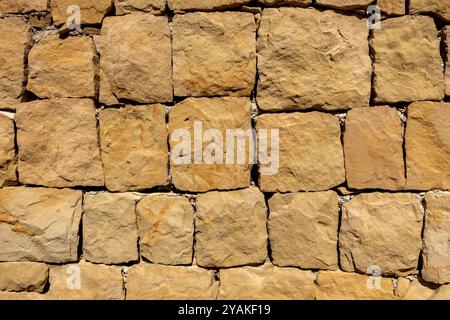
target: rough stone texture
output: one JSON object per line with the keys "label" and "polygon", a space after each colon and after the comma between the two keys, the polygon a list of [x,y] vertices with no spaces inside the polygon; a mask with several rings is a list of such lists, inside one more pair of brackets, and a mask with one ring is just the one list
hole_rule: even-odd
{"label": "rough stone texture", "polygon": [[445,285],[439,286],[427,283],[421,279],[415,279],[411,281],[404,278],[398,278],[398,285],[396,289],[396,294],[400,299],[405,300],[450,300],[450,285]]}
{"label": "rough stone texture", "polygon": [[50,2],[51,12],[53,19],[55,25],[60,26],[66,23],[68,18],[72,16],[73,12],[71,11],[67,13],[69,6],[75,5],[79,6],[80,10],[81,24],[100,24],[105,16],[110,10],[112,7],[112,0],[94,0],[96,1],[88,0],[51,0]]}
{"label": "rough stone texture", "polygon": [[66,97],[72,98],[95,97],[95,85],[94,81],[95,75],[94,57],[96,54],[94,43],[90,37],[69,37],[63,40],[57,35],[53,35],[45,38],[33,46],[29,54],[29,76],[27,89],[41,98]]}
{"label": "rough stone texture", "polygon": [[17,261],[28,260],[55,263],[62,263],[76,260],[79,237],[78,233],[82,211],[82,192],[74,190],[17,187],[0,189],[0,261]]}
{"label": "rough stone texture", "polygon": [[159,17],[148,14],[133,14],[123,16],[106,18],[103,24],[101,34],[102,35],[100,77],[100,101],[105,104],[110,105],[129,100],[141,103],[150,103],[169,102],[173,100],[172,83],[171,38],[167,17]]}
{"label": "rough stone texture", "polygon": [[88,99],[52,99],[26,103],[18,105],[16,114],[17,138],[19,149],[19,157],[18,168],[20,181],[25,184],[40,185],[51,187],[104,186],[104,177],[98,145],[95,109],[93,101]]}
{"label": "rough stone texture", "polygon": [[0,291],[0,300],[6,300],[4,301],[11,300],[25,301],[32,300],[46,300],[45,297],[47,297],[43,294],[38,293],[34,292],[16,292]]}
{"label": "rough stone texture", "polygon": [[138,241],[138,233],[135,209],[136,203],[135,195],[129,194],[96,193],[98,194],[87,194],[84,199],[83,234],[83,255],[86,260],[94,263],[115,264],[125,263],[136,261],[139,257],[137,245]]}
{"label": "rough stone texture", "polygon": [[166,118],[166,108],[162,105],[148,105],[144,106],[131,106],[119,109],[104,109],[99,113],[101,150],[105,174],[105,185],[111,191],[125,191],[147,189],[168,184],[168,155]]}
{"label": "rough stone texture", "polygon": [[204,13],[201,12],[175,16],[172,24],[173,36],[174,96],[250,96],[254,86],[256,74],[256,26],[253,14],[242,12],[234,12]]}
{"label": "rough stone texture", "polygon": [[442,31],[442,36],[445,42],[446,59],[445,60],[445,94],[446,96],[450,96],[450,31],[449,27],[444,27]]}
{"label": "rough stone texture", "polygon": [[20,13],[22,14],[31,12],[42,11],[47,11],[47,4],[48,0],[2,0],[0,4],[0,14],[15,13]]}
{"label": "rough stone texture", "polygon": [[377,0],[377,4],[382,12],[386,13],[388,15],[404,15],[406,12],[406,7],[405,0]]}
{"label": "rough stone texture", "polygon": [[409,8],[410,14],[425,13],[432,13],[436,15],[447,22],[450,22],[450,0],[410,0],[409,4]]}
{"label": "rough stone texture", "polygon": [[[316,0],[317,4],[333,8],[346,10],[357,9],[365,9],[371,4],[375,2],[375,0]],[[400,0],[395,0],[398,1]]]}
{"label": "rough stone texture", "polygon": [[387,103],[406,102],[420,100],[441,100],[444,96],[444,90],[443,71],[440,53],[440,43],[435,24],[432,18],[423,16],[405,16],[382,21],[382,29],[374,29],[371,44],[374,54],[374,89],[376,94],[375,99],[377,103]]}
{"label": "rough stone texture", "polygon": [[22,291],[43,292],[48,280],[48,266],[44,264],[32,262],[8,262],[6,263],[0,263],[0,291],[7,291],[18,292]]}
{"label": "rough stone texture", "polygon": [[294,5],[304,5],[311,4],[312,2],[312,0],[258,0],[258,2],[267,5],[277,5],[281,4]]}
{"label": "rough stone texture", "polygon": [[440,284],[450,283],[450,258],[449,254],[450,250],[450,194],[427,193],[425,197],[426,207],[425,228],[424,228],[422,257],[423,265],[421,273],[424,280],[435,283]]}
{"label": "rough stone texture", "polygon": [[407,188],[414,190],[450,189],[450,124],[447,120],[450,116],[450,103],[416,102],[408,106],[408,119],[406,131],[406,155],[407,177]]}
{"label": "rough stone texture", "polygon": [[11,109],[10,105],[14,104],[21,97],[23,89],[23,83],[25,78],[24,65],[24,57],[26,50],[28,50],[30,39],[29,25],[18,17],[8,17],[0,19],[0,37],[2,40],[2,44],[0,48],[0,98],[1,108]]}
{"label": "rough stone texture", "polygon": [[249,267],[225,269],[221,269],[219,274],[220,278],[220,286],[219,299],[228,300],[313,300],[315,296],[315,290],[312,273],[308,271],[304,271],[294,268],[278,268],[268,264],[261,267]]}
{"label": "rough stone texture", "polygon": [[188,198],[182,196],[159,194],[161,195],[151,195],[140,200],[137,206],[138,224],[140,235],[140,252],[142,256],[152,262],[156,263],[172,265],[187,265],[192,263],[193,255],[193,250],[194,214],[194,210]]}
{"label": "rough stone texture", "polygon": [[265,9],[263,14],[258,37],[258,64],[259,78],[257,102],[261,109],[271,111],[318,108],[327,110],[346,109],[365,106],[369,105],[371,86],[371,63],[367,41],[368,33],[367,22],[356,17],[345,16],[331,11],[322,12],[312,9],[283,8],[279,9]]}
{"label": "rough stone texture", "polygon": [[397,190],[402,189],[405,184],[405,172],[403,154],[403,134],[404,130],[399,111],[393,108],[377,106],[372,108],[356,108],[348,112],[345,123],[344,143],[345,163],[347,183],[350,188],[359,189],[374,189]]}
{"label": "rough stone texture", "polygon": [[126,14],[133,13],[145,12],[155,14],[161,14],[164,12],[166,5],[167,0],[114,0],[116,15],[122,15]]}
{"label": "rough stone texture", "polygon": [[393,194],[389,193],[370,193],[357,195],[349,201],[343,204],[339,241],[340,264],[342,269],[349,272],[356,271],[364,273],[369,273],[376,268],[384,275],[407,275],[416,272],[422,244],[421,234],[423,222],[423,215],[420,200],[412,194],[400,193]]}
{"label": "rough stone texture", "polygon": [[227,192],[212,192],[199,195],[197,199],[197,209],[195,219],[196,253],[197,265],[205,267],[228,267],[262,263],[267,259],[267,238],[266,219],[267,211],[263,194],[255,187],[243,190]]}
{"label": "rough stone texture", "polygon": [[82,261],[81,263],[61,266],[55,266],[50,269],[50,286],[48,294],[46,294],[46,299],[51,300],[124,300],[122,273],[122,267],[99,265],[90,264]]}
{"label": "rough stone texture", "polygon": [[15,150],[15,137],[14,122],[6,116],[0,115],[0,187],[11,184],[17,180],[16,176],[17,162]]}
{"label": "rough stone texture", "polygon": [[348,273],[336,271],[319,271],[316,282],[317,287],[316,292],[316,296],[317,300],[392,300],[396,298],[394,294],[392,280],[388,278],[381,278],[379,284],[379,288],[370,286],[371,282],[368,276],[354,273]]}
{"label": "rough stone texture", "polygon": [[[172,181],[176,188],[180,190],[195,192],[203,192],[211,190],[225,190],[249,187],[250,183],[251,167],[251,160],[248,156],[249,144],[253,137],[245,137],[245,160],[243,164],[237,164],[237,156],[235,152],[233,164],[226,164],[226,142],[221,140],[223,154],[223,164],[210,161],[202,155],[213,153],[208,151],[208,146],[214,143],[212,139],[202,139],[201,135],[206,133],[207,129],[215,129],[220,130],[225,141],[227,129],[240,129],[246,131],[252,129],[251,118],[251,101],[247,98],[224,97],[226,98],[189,98],[178,104],[171,110],[169,122],[171,158],[171,169]],[[191,145],[191,150],[177,150],[182,140],[173,133],[179,129],[189,130],[190,136],[187,145]],[[195,129],[195,122],[201,122],[203,132],[196,136]],[[195,142],[202,143],[203,153],[195,147]],[[201,163],[196,162],[196,149],[200,153]],[[187,161],[190,156],[186,164],[182,163],[183,158]]]}
{"label": "rough stone texture", "polygon": [[328,190],[343,183],[345,179],[344,159],[341,141],[341,132],[338,119],[332,115],[317,112],[309,113],[293,113],[272,115],[266,114],[256,117],[257,123],[256,127],[258,132],[264,129],[268,129],[267,136],[274,129],[279,129],[279,172],[272,175],[259,175],[260,188],[264,192],[287,192]]}
{"label": "rough stone texture", "polygon": [[127,281],[127,300],[210,300],[216,298],[218,291],[218,284],[215,280],[214,275],[214,271],[193,267],[184,267],[164,266],[153,264],[141,263],[130,268],[128,272]]}
{"label": "rough stone texture", "polygon": [[293,266],[305,269],[327,269],[336,270],[338,266],[337,246],[338,238],[339,211],[337,194],[333,191],[326,192],[285,194],[275,194],[269,201],[269,218],[268,227],[273,263],[278,266]]}
{"label": "rough stone texture", "polygon": [[[168,0],[169,7],[173,10],[200,10],[227,9],[231,8],[238,7],[247,3],[251,2],[251,0]],[[233,25],[228,27],[234,27]]]}

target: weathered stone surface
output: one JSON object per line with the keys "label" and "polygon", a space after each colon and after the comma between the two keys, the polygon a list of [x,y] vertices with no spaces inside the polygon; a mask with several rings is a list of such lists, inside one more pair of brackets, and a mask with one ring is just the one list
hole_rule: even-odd
{"label": "weathered stone surface", "polygon": [[119,109],[103,109],[99,115],[102,158],[105,174],[106,187],[112,191],[125,191],[147,189],[168,184],[168,155],[166,118],[166,108],[162,105],[150,105],[146,106],[131,106]]}
{"label": "weathered stone surface", "polygon": [[175,96],[250,96],[254,86],[256,74],[256,26],[253,14],[242,12],[225,12],[205,13],[199,12],[175,16],[172,24],[173,34],[174,92]]}
{"label": "weathered stone surface", "polygon": [[445,42],[446,57],[445,64],[445,94],[446,96],[450,96],[450,31],[449,27],[444,27],[442,31],[442,36]]}
{"label": "weathered stone surface", "polygon": [[337,271],[319,271],[316,282],[317,286],[316,295],[317,300],[391,300],[395,299],[393,288],[392,280],[388,278],[378,278],[379,282],[379,286],[373,283],[369,276],[353,273],[348,273]]}
{"label": "weathered stone surface", "polygon": [[[173,10],[201,10],[226,9],[231,8],[238,7],[247,3],[251,2],[251,0],[168,0],[169,7]],[[229,27],[235,27],[230,25]]]}
{"label": "weathered stone surface", "polygon": [[57,35],[52,35],[43,39],[35,45],[34,45],[29,54],[29,76],[27,89],[41,98],[66,97],[72,98],[95,97],[95,82],[94,84],[95,72],[94,57],[96,54],[94,43],[90,37],[69,37],[63,40]]}
{"label": "weathered stone surface", "polygon": [[0,4],[0,14],[15,13],[20,13],[22,14],[31,12],[42,11],[47,11],[47,4],[48,0],[2,0]]}
{"label": "weathered stone surface", "polygon": [[215,280],[214,275],[214,271],[193,267],[184,267],[164,266],[153,264],[141,263],[130,268],[128,272],[127,281],[127,300],[210,300],[216,298],[218,291],[218,284]]}
{"label": "weathered stone surface", "polygon": [[80,10],[81,24],[100,24],[105,16],[109,11],[112,7],[112,0],[98,0],[94,1],[90,0],[50,0],[50,6],[53,19],[55,25],[59,26],[66,23],[69,18],[74,14],[74,10],[69,10],[69,7],[74,5],[78,6]]}
{"label": "weathered stone surface", "polygon": [[219,299],[230,300],[313,300],[315,296],[315,288],[311,272],[307,271],[303,271],[295,268],[281,268],[275,267],[269,264],[259,267],[248,267],[225,269],[220,269],[220,288]]}
{"label": "weathered stone surface", "polygon": [[61,266],[55,266],[50,269],[50,285],[49,292],[45,295],[48,300],[124,300],[122,272],[122,267],[90,264],[82,261],[81,263]]}
{"label": "weathered stone surface", "polygon": [[346,10],[357,9],[365,9],[371,4],[376,1],[374,0],[316,0],[317,4],[333,8]]}
{"label": "weathered stone surface", "polygon": [[113,264],[126,263],[138,260],[138,233],[135,209],[136,201],[134,194],[116,194],[104,193],[87,194],[84,199],[83,234],[83,255],[86,260],[95,263]]}
{"label": "weathered stone surface", "polygon": [[46,296],[47,295],[34,292],[16,292],[0,291],[0,300],[16,300],[20,301],[31,300],[46,300]]}
{"label": "weathered stone surface", "polygon": [[62,263],[77,260],[78,233],[82,211],[82,192],[73,190],[17,187],[0,189],[0,261],[15,261],[28,260],[55,263]]}
{"label": "weathered stone surface", "polygon": [[392,194],[388,193],[371,193],[358,195],[343,205],[339,241],[340,265],[343,270],[351,272],[356,271],[364,273],[373,273],[377,268],[382,275],[405,275],[416,273],[420,253],[422,246],[421,234],[423,221],[423,215],[420,200],[411,194],[401,193]]}
{"label": "weathered stone surface", "polygon": [[[251,118],[251,101],[245,98],[224,97],[226,98],[189,98],[178,104],[171,110],[169,122],[171,158],[171,169],[172,181],[177,189],[186,191],[201,192],[212,190],[225,190],[243,188],[250,186],[251,164],[253,159],[249,157],[250,143],[253,142]],[[234,160],[227,164],[227,143],[232,140],[245,142],[245,149],[242,155],[246,157],[242,164],[238,163],[238,151],[234,147]],[[227,132],[230,129],[246,131],[246,135],[242,140],[234,137],[227,138]],[[206,133],[210,129],[218,129],[223,137],[212,136],[208,137]],[[189,134],[188,138],[178,135],[184,128]],[[184,140],[187,148],[181,148]],[[195,128],[201,125],[201,130]]]}
{"label": "weathered stone surface", "polygon": [[164,12],[166,5],[167,0],[114,0],[116,15],[122,15],[126,14],[133,13],[145,12],[155,14],[161,14]]}
{"label": "weathered stone surface", "polygon": [[[341,131],[338,119],[332,115],[316,112],[309,113],[265,114],[257,117],[257,125],[258,137],[262,130],[266,129],[268,136],[274,128],[279,130],[279,170],[272,175],[259,175],[260,188],[264,192],[282,192],[315,191],[327,190],[339,185],[345,181],[344,159],[341,141]],[[260,170],[266,165],[260,165]]]}
{"label": "weathered stone surface", "polygon": [[0,101],[2,109],[9,109],[8,105],[16,103],[22,94],[23,88],[23,84],[25,77],[24,55],[29,46],[30,38],[29,25],[21,19],[17,17],[8,17],[0,19],[0,37],[2,40],[2,44],[0,48]]}
{"label": "weathered stone surface", "polygon": [[180,196],[165,194],[149,195],[138,202],[137,206],[138,224],[140,235],[140,251],[142,256],[152,262],[156,263],[172,265],[186,265],[192,263],[193,254],[194,210],[188,198]]}
{"label": "weathered stone surface", "polygon": [[104,177],[98,145],[95,109],[93,101],[88,99],[51,99],[25,103],[18,105],[16,114],[17,138],[19,149],[19,161],[18,165],[20,181],[25,184],[40,185],[51,187],[96,186],[104,186]]}
{"label": "weathered stone surface", "polygon": [[399,113],[395,108],[378,106],[373,108],[356,108],[348,112],[345,123],[344,144],[345,164],[348,187],[356,189],[376,189],[395,190],[402,189],[405,184],[405,174],[403,154],[403,125]]}
{"label": "weathered stone surface", "polygon": [[298,5],[306,5],[311,3],[313,1],[311,0],[258,0],[258,2],[267,5],[277,5],[281,4]]}
{"label": "weathered stone surface", "polygon": [[432,18],[423,16],[405,16],[382,21],[382,28],[373,30],[374,37],[370,40],[374,55],[374,70],[375,76],[374,80],[375,100],[380,103],[387,103],[406,102],[420,100],[441,100],[444,96],[444,90],[443,71],[440,53],[440,43],[435,24]]}
{"label": "weathered stone surface", "polygon": [[269,220],[268,227],[273,263],[278,266],[293,266],[305,269],[328,269],[335,270],[338,266],[337,245],[338,237],[339,212],[337,195],[333,190],[328,192],[281,194],[275,194],[269,201]]}
{"label": "weathered stone surface", "polygon": [[424,228],[422,257],[423,265],[421,273],[424,280],[435,283],[440,284],[450,283],[450,198],[450,193],[428,193],[425,197],[426,207],[425,228]]}
{"label": "weathered stone surface", "polygon": [[415,190],[446,189],[450,189],[450,124],[447,120],[450,116],[450,103],[417,102],[412,104],[408,107],[408,119],[406,131],[406,155],[407,177],[407,188]]}
{"label": "weathered stone surface", "polygon": [[17,163],[15,149],[15,137],[14,122],[10,119],[4,115],[0,115],[0,187],[11,184],[17,180],[16,175]]}
{"label": "weathered stone surface", "polygon": [[377,4],[380,9],[380,10],[388,15],[404,15],[406,12],[406,7],[405,0],[377,0]]}
{"label": "weathered stone surface", "polygon": [[101,62],[100,69],[100,102],[110,105],[129,100],[141,103],[150,103],[169,102],[173,101],[172,76],[171,39],[167,17],[158,17],[151,14],[135,14],[122,16],[105,18],[102,28]]}
{"label": "weathered stone surface", "polygon": [[407,279],[403,278],[398,278],[398,285],[395,292],[398,297],[403,300],[450,300],[450,285],[444,285],[440,286],[430,283],[425,282],[423,279],[419,278],[411,281]]}
{"label": "weathered stone surface", "polygon": [[46,264],[31,262],[9,262],[5,263],[0,263],[0,291],[8,291],[17,292],[24,291],[43,292],[44,288],[48,280],[48,267]]}
{"label": "weathered stone surface", "polygon": [[258,39],[258,62],[259,80],[257,101],[260,108],[269,111],[315,109],[333,110],[367,106],[369,104],[371,87],[371,63],[367,41],[368,33],[367,22],[356,17],[345,16],[331,11],[320,12],[314,9],[280,8],[282,9],[265,9],[262,18]]}
{"label": "weathered stone surface", "polygon": [[409,10],[411,14],[424,13],[431,13],[436,15],[447,22],[450,22],[450,0],[410,0],[409,5]]}
{"label": "weathered stone surface", "polygon": [[263,194],[255,186],[248,189],[226,192],[212,192],[199,195],[197,199],[197,209],[195,218],[196,234],[196,258],[198,266],[211,267],[228,267],[262,263],[267,259],[267,238],[266,219],[267,211]]}

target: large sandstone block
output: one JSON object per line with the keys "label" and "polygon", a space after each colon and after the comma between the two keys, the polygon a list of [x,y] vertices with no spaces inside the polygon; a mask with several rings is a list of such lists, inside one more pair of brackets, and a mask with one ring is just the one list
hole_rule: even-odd
{"label": "large sandstone block", "polygon": [[65,97],[72,98],[95,97],[95,83],[94,81],[96,70],[94,63],[94,58],[96,51],[93,40],[89,37],[69,37],[63,40],[57,35],[53,35],[45,38],[33,46],[29,54],[29,76],[27,89],[36,95],[41,98]]}
{"label": "large sandstone block", "polygon": [[81,24],[100,24],[105,16],[110,10],[112,7],[112,0],[94,0],[96,1],[88,0],[51,0],[50,3],[51,12],[54,24],[58,26],[65,24],[70,17],[74,15],[73,10],[70,10],[69,6],[78,6],[80,10]]}
{"label": "large sandstone block", "polygon": [[412,104],[408,108],[408,118],[406,132],[406,155],[407,177],[407,188],[415,190],[446,189],[450,189],[450,124],[447,120],[450,116],[450,103],[417,102]]}
{"label": "large sandstone block", "polygon": [[111,191],[126,191],[148,189],[158,186],[164,186],[168,184],[168,155],[166,118],[166,108],[162,105],[151,105],[149,106],[131,106],[119,109],[105,109],[100,111],[99,115],[102,158],[105,174],[105,185]]}
{"label": "large sandstone block", "polygon": [[422,244],[421,234],[423,223],[423,214],[420,201],[415,195],[403,193],[370,193],[357,195],[348,202],[344,203],[342,209],[342,217],[339,238],[340,267],[345,271],[352,272],[370,273],[378,271],[383,275],[405,275],[416,273]]}
{"label": "large sandstone block", "polygon": [[238,7],[247,3],[251,2],[251,0],[168,0],[169,7],[173,10],[212,10],[227,9],[231,8]]}
{"label": "large sandstone block", "polygon": [[245,267],[239,268],[221,269],[219,274],[220,278],[220,286],[219,299],[228,300],[313,300],[315,297],[315,288],[313,280],[312,273],[308,271],[304,271],[294,268],[281,268],[275,267],[269,264],[259,267]]}
{"label": "large sandstone block", "polygon": [[450,283],[450,198],[450,194],[446,193],[429,193],[425,195],[426,208],[425,227],[423,237],[423,246],[422,257],[423,265],[421,273],[422,277],[427,281],[440,284]]}
{"label": "large sandstone block", "polygon": [[138,233],[135,209],[136,203],[135,195],[131,194],[98,193],[96,194],[87,194],[84,199],[83,234],[83,255],[86,260],[94,263],[115,264],[126,263],[138,260]]}
{"label": "large sandstone block", "polygon": [[23,301],[46,300],[46,296],[47,295],[34,292],[16,292],[0,291],[0,301],[12,301],[10,300],[19,301]]}
{"label": "large sandstone block", "polygon": [[[253,141],[251,117],[251,101],[245,98],[224,97],[226,98],[189,98],[178,104],[171,110],[169,122],[171,158],[171,169],[172,181],[176,188],[183,191],[202,192],[213,190],[225,190],[249,187],[250,183],[253,158],[249,156]],[[241,153],[245,159],[239,164],[239,148],[232,148],[228,154],[227,143],[232,143],[233,139],[244,144],[244,148]],[[246,135],[241,139],[227,134],[227,130],[241,130]],[[220,136],[214,135],[207,136],[210,129],[219,130]],[[230,157],[233,161],[228,162],[226,157]]]}
{"label": "large sandstone block", "polygon": [[365,9],[371,4],[375,2],[375,0],[316,0],[317,4],[333,8],[346,10],[359,9]]}
{"label": "large sandstone block", "polygon": [[82,192],[68,189],[54,189],[17,187],[0,189],[0,261],[19,261],[26,260],[59,263],[75,261],[78,256],[77,252],[79,237],[78,233],[82,211]]}
{"label": "large sandstone block", "polygon": [[0,187],[11,184],[17,180],[16,176],[17,162],[15,148],[15,135],[14,122],[6,116],[0,115]]}
{"label": "large sandstone block", "polygon": [[195,221],[196,253],[197,265],[205,267],[228,267],[262,263],[267,259],[267,236],[266,221],[267,211],[264,196],[257,188],[253,187],[245,190],[225,192],[211,192],[199,195],[197,201]]}
{"label": "large sandstone block", "polygon": [[368,106],[370,98],[372,69],[367,41],[368,35],[367,21],[358,18],[339,14],[332,11],[320,11],[313,9],[282,8],[278,9],[265,9],[262,18],[258,36],[258,63],[259,79],[257,100],[260,108],[269,111],[315,109],[332,110]]}
{"label": "large sandstone block", "polygon": [[19,153],[19,159],[18,166],[20,182],[33,185],[42,185],[50,187],[99,186],[104,186],[104,175],[98,145],[95,108],[92,100],[86,99],[51,99],[19,104],[16,111],[17,138]]}
{"label": "large sandstone block", "polygon": [[110,105],[125,101],[132,101],[140,103],[150,103],[169,102],[173,101],[172,76],[171,40],[167,17],[158,17],[151,14],[134,14],[122,16],[106,18],[102,26],[101,39],[100,88],[100,101],[105,104]]}
{"label": "large sandstone block", "polygon": [[405,300],[450,300],[450,285],[444,285],[440,286],[425,282],[423,279],[419,278],[411,281],[407,279],[403,278],[398,278],[398,285],[396,289],[396,294],[400,299]]}
{"label": "large sandstone block", "polygon": [[381,11],[387,14],[388,15],[404,15],[406,12],[406,5],[405,0],[377,0],[377,4]]}
{"label": "large sandstone block", "polygon": [[44,288],[48,281],[49,272],[46,264],[31,262],[7,262],[5,263],[0,263],[0,291],[5,291],[18,292],[22,291],[39,292],[43,292]]}
{"label": "large sandstone block", "polygon": [[442,36],[445,42],[446,59],[445,60],[445,94],[446,96],[450,96],[450,31],[449,27],[444,27],[442,31]]}
{"label": "large sandstone block", "polygon": [[260,3],[267,5],[278,5],[282,4],[293,5],[304,5],[311,4],[312,2],[312,0],[256,0]]}
{"label": "large sandstone block", "polygon": [[21,14],[40,11],[46,11],[47,9],[48,0],[2,0],[0,4],[0,14],[15,13],[21,13]]}
{"label": "large sandstone block", "polygon": [[133,13],[145,12],[155,14],[161,14],[164,12],[166,5],[167,0],[114,0],[115,10],[116,15],[122,15],[126,14]]}
{"label": "large sandstone block", "polygon": [[172,265],[187,265],[192,263],[193,256],[194,210],[188,198],[180,196],[165,194],[149,195],[138,202],[137,206],[138,224],[140,235],[139,241],[140,252],[143,257],[152,262],[156,263]]}
{"label": "large sandstone block", "polygon": [[273,263],[278,266],[293,266],[305,269],[328,269],[335,270],[338,266],[337,246],[338,238],[339,211],[337,194],[333,191],[326,192],[282,194],[275,194],[269,201],[269,215],[268,230]]}
{"label": "large sandstone block", "polygon": [[173,36],[173,52],[174,92],[175,96],[250,96],[254,86],[256,75],[256,26],[253,14],[242,12],[225,12],[205,13],[200,12],[175,16],[172,24]]}
{"label": "large sandstone block", "polygon": [[256,118],[258,135],[262,130],[266,130],[269,135],[274,129],[279,131],[279,171],[272,175],[260,175],[259,181],[262,192],[287,192],[328,190],[343,183],[345,179],[344,159],[341,141],[341,131],[338,119],[334,115],[316,112],[309,113],[269,114],[264,114]]}
{"label": "large sandstone block", "polygon": [[141,263],[130,268],[127,277],[127,300],[211,300],[217,297],[219,283],[215,282],[214,271],[195,267],[184,267],[164,266],[153,264]]}
{"label": "large sandstone block", "polygon": [[432,18],[423,16],[404,16],[383,21],[381,29],[374,29],[371,44],[374,55],[374,89],[376,94],[375,99],[378,103],[389,103],[406,102],[420,100],[441,100],[444,96],[443,68],[440,53],[440,43],[435,24]]}
{"label": "large sandstone block", "polygon": [[409,0],[409,11],[411,14],[424,13],[431,13],[436,15],[447,22],[450,22],[450,0]]}
{"label": "large sandstone block", "polygon": [[344,143],[345,163],[347,181],[349,188],[360,189],[378,189],[395,190],[402,189],[405,184],[405,172],[403,154],[403,136],[404,128],[400,117],[400,113],[395,109],[387,107],[378,106],[373,108],[356,108],[348,112],[345,123]]}

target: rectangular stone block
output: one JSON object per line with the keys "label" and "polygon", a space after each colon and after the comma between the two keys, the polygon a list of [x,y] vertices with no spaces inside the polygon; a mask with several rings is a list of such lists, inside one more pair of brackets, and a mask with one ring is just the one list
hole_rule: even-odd
{"label": "rectangular stone block", "polygon": [[170,9],[179,11],[187,10],[185,11],[194,10],[213,10],[228,9],[241,6],[247,3],[251,2],[251,0],[168,0],[168,4]]}
{"label": "rectangular stone block", "polygon": [[405,0],[377,0],[377,3],[376,3],[382,12],[387,14],[388,15],[404,15],[406,12],[406,5]]}
{"label": "rectangular stone block", "polygon": [[155,14],[161,14],[165,11],[167,0],[114,0],[115,10],[116,15],[122,15],[132,13],[140,13],[145,12]]}
{"label": "rectangular stone block", "polygon": [[426,13],[430,13],[445,21],[446,22],[450,22],[450,0],[409,0],[409,10],[410,14]]}
{"label": "rectangular stone block", "polygon": [[97,0],[93,1],[89,0],[51,0],[50,5],[53,22],[56,26],[60,26],[66,23],[69,18],[74,14],[73,10],[70,10],[70,6],[79,6],[80,12],[81,24],[101,24],[104,17],[111,9],[113,5],[113,0]]}
{"label": "rectangular stone block", "polygon": [[8,262],[4,263],[0,263],[0,291],[21,292],[19,291],[39,292],[43,292],[44,288],[48,281],[49,272],[46,264],[31,262]]}
{"label": "rectangular stone block", "polygon": [[0,4],[0,14],[17,13],[23,14],[32,12],[45,11],[48,9],[47,5],[49,0],[2,0]]}
{"label": "rectangular stone block", "polygon": [[320,5],[337,9],[348,10],[361,9],[365,9],[376,0],[316,0],[316,3]]}
{"label": "rectangular stone block", "polygon": [[1,187],[13,184],[17,180],[16,173],[17,165],[17,161],[15,149],[15,136],[14,121],[3,115],[0,115],[0,187]]}

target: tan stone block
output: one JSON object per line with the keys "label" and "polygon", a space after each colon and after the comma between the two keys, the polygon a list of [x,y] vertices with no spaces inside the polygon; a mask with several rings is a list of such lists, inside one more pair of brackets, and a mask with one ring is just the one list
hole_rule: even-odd
{"label": "tan stone block", "polygon": [[16,292],[0,291],[0,300],[15,300],[19,301],[36,300],[46,300],[46,296],[47,295],[34,292]]}
{"label": "tan stone block", "polygon": [[423,279],[419,278],[411,281],[407,279],[403,278],[398,278],[398,284],[396,290],[396,294],[400,299],[405,300],[450,300],[450,285],[444,285],[440,286],[435,284],[425,282]]}
{"label": "tan stone block", "polygon": [[13,184],[17,180],[16,173],[17,165],[17,161],[15,149],[15,135],[14,122],[10,119],[4,115],[0,115],[0,187],[7,185]]}
{"label": "tan stone block", "polygon": [[406,7],[405,0],[377,0],[377,4],[380,9],[380,10],[388,15],[404,15],[406,12]]}
{"label": "tan stone block", "polygon": [[371,4],[375,2],[375,0],[317,0],[316,3],[320,5],[338,9],[348,10],[357,9],[365,9]]}
{"label": "tan stone block", "polygon": [[51,12],[53,19],[55,25],[60,26],[66,23],[69,18],[74,14],[73,10],[69,10],[69,6],[78,6],[80,10],[81,24],[100,24],[105,16],[110,10],[112,7],[112,0],[94,0],[96,1],[88,0],[51,0],[50,3]]}
{"label": "tan stone block", "polygon": [[[227,9],[231,8],[238,7],[247,3],[251,2],[251,0],[168,0],[169,7],[173,10],[212,10]],[[234,27],[229,25],[228,27]]]}
{"label": "tan stone block", "polygon": [[296,5],[304,5],[311,4],[312,2],[312,0],[258,0],[258,2],[267,5],[277,5],[281,4]]}
{"label": "tan stone block", "polygon": [[4,263],[0,263],[0,291],[7,291],[18,292],[22,291],[43,292],[44,288],[48,281],[48,267],[46,264],[31,262],[8,262]]}
{"label": "tan stone block", "polygon": [[409,0],[409,10],[410,14],[425,13],[431,13],[437,16],[447,22],[450,22],[450,0]]}
{"label": "tan stone block", "polygon": [[0,4],[0,14],[15,13],[21,13],[21,14],[38,11],[45,11],[48,9],[47,5],[48,0],[2,0]]}
{"label": "tan stone block", "polygon": [[116,15],[122,15],[132,13],[136,13],[145,12],[155,14],[161,14],[164,12],[166,5],[167,0],[114,0]]}

